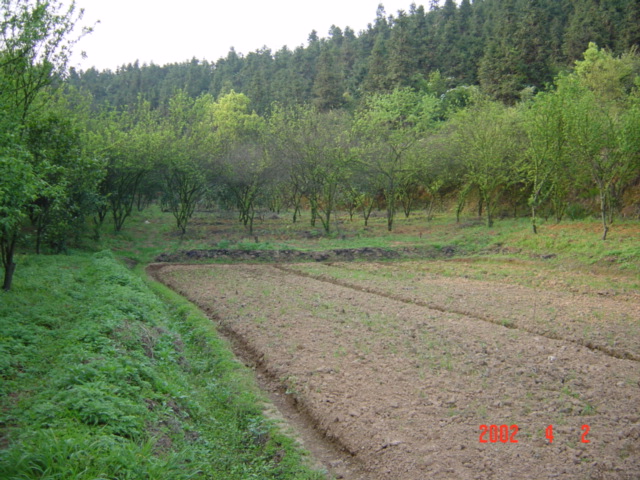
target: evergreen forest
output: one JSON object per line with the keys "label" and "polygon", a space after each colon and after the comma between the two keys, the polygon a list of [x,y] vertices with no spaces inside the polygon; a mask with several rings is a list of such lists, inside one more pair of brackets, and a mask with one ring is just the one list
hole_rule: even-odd
{"label": "evergreen forest", "polygon": [[[365,31],[356,32],[347,26],[332,26],[329,32],[310,32],[306,44],[292,50],[286,47],[274,52],[265,47],[243,55],[231,49],[225,57],[213,62],[193,58],[182,63],[163,65],[130,64],[121,66],[115,71],[71,71],[67,82],[91,92],[95,104],[121,108],[136,102],[141,93],[154,109],[167,102],[177,89],[185,90],[192,98],[209,93],[215,98],[233,90],[250,97],[250,109],[261,115],[271,114],[274,104],[289,106],[303,104],[315,105],[321,111],[340,109],[355,110],[367,95],[386,92],[405,87],[440,95],[456,87],[476,85],[493,98],[512,105],[531,89],[546,90],[558,74],[571,70],[591,41],[616,56],[626,53],[640,42],[640,5],[634,0],[460,0],[433,0],[427,7],[411,3],[406,10],[388,14],[381,3],[376,16]],[[442,80],[433,91],[428,89],[429,76],[438,72]]]}

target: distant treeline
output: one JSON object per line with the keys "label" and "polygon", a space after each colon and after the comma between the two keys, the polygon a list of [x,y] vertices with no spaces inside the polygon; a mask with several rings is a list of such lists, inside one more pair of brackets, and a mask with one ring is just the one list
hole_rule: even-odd
{"label": "distant treeline", "polygon": [[364,30],[358,33],[348,27],[332,26],[327,37],[321,38],[314,30],[309,36],[307,45],[291,49],[285,47],[275,52],[265,48],[243,55],[231,49],[225,58],[212,62],[195,59],[162,66],[133,64],[123,65],[114,72],[110,70],[71,71],[68,80],[72,85],[88,89],[97,104],[119,108],[136,103],[140,94],[155,107],[163,104],[179,90],[186,91],[193,99],[205,93],[218,97],[232,90],[246,94],[251,100],[251,108],[261,115],[270,113],[272,105],[312,104],[321,110],[355,107],[367,94],[389,92],[398,87],[423,88],[433,72],[439,71],[444,89],[465,85],[479,85],[485,93],[508,104],[519,100],[522,90],[543,89],[561,72],[573,66],[592,41],[617,56],[640,44],[640,2],[635,0],[461,0],[458,5],[454,0],[446,0],[442,6],[433,0],[427,8],[413,4],[408,9],[389,16],[380,4],[375,20]]}

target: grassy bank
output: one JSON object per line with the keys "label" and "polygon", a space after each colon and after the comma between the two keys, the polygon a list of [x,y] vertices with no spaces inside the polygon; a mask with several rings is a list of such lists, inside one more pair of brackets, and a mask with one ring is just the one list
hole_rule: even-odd
{"label": "grassy bank", "polygon": [[110,252],[64,256],[22,257],[12,292],[0,293],[0,479],[180,479],[195,478],[254,479],[319,479],[325,476],[306,467],[304,455],[275,426],[262,417],[260,396],[247,370],[234,359],[226,344],[217,337],[211,323],[191,305],[159,285],[149,285],[116,261]]}

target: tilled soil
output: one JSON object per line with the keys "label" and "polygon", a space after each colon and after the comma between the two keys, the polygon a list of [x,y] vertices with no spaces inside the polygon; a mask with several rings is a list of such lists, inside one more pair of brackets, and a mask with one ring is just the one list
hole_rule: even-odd
{"label": "tilled soil", "polygon": [[[285,386],[287,395],[325,437],[348,453],[349,459],[332,461],[329,467],[338,477],[377,479],[545,479],[640,479],[640,304],[635,297],[613,298],[435,275],[406,275],[410,271],[420,272],[419,263],[411,264],[333,264],[320,271],[308,264],[270,265],[153,265],[151,271],[157,278],[199,305],[254,358],[255,364],[277,383]],[[553,442],[546,437],[552,425]]]}
{"label": "tilled soil", "polygon": [[609,297],[608,292],[598,292],[594,295],[577,294],[556,288],[537,289],[515,284],[489,282],[466,278],[450,277],[424,272],[424,262],[362,264],[345,262],[319,265],[303,264],[292,267],[279,267],[297,274],[394,299],[402,302],[416,304],[440,311],[457,313],[472,318],[497,323],[504,326],[521,329],[550,338],[569,340],[607,353],[612,356],[640,361],[640,292],[621,294]]}

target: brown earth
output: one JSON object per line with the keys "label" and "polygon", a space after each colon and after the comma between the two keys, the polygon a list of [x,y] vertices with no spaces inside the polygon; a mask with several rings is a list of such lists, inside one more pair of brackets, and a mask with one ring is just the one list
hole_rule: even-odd
{"label": "brown earth", "polygon": [[[548,282],[536,287],[511,282],[508,277],[498,282],[431,273],[425,261],[406,262],[263,265],[151,265],[150,273],[203,308],[235,343],[242,355],[276,384],[323,436],[346,452],[344,458],[326,462],[337,477],[360,479],[580,479],[640,479],[640,301],[636,291],[620,295],[572,292]],[[551,424],[554,436],[552,444],[544,435]]]}

